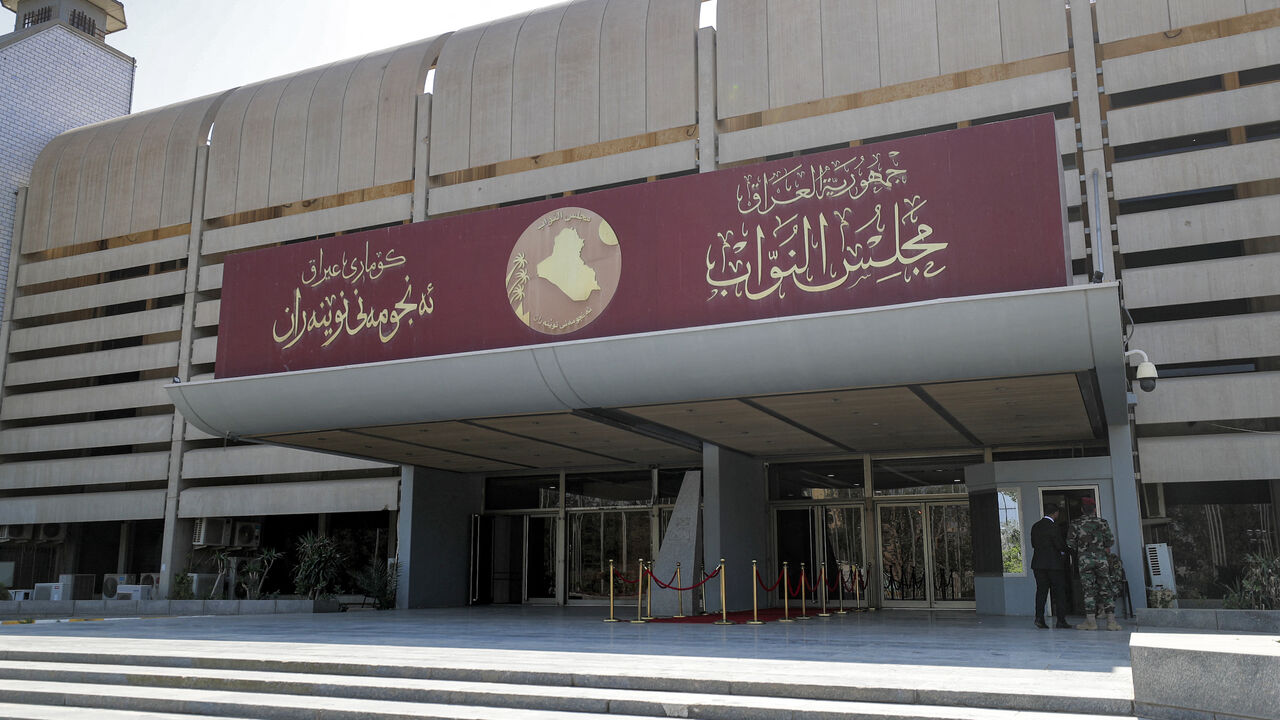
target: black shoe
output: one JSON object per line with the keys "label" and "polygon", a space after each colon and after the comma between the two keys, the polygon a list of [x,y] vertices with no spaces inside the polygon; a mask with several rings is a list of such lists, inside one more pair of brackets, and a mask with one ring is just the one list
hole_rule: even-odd
{"label": "black shoe", "polygon": [[1059,618],[1054,626],[1057,629],[1070,629],[1073,627],[1064,619]]}
{"label": "black shoe", "polygon": [[1035,623],[1035,627],[1042,629],[1047,629],[1048,626],[1043,619],[1036,618]]}

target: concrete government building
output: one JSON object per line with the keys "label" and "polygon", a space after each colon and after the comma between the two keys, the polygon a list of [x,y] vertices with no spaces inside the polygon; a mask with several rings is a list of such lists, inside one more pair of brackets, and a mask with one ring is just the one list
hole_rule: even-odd
{"label": "concrete government building", "polygon": [[[753,559],[768,586],[787,562],[794,586],[800,564],[866,606],[1031,614],[1030,528],[1049,501],[1076,515],[1089,496],[1113,526],[1135,608],[1146,606],[1146,543],[1168,543],[1182,601],[1218,600],[1248,552],[1275,552],[1280,467],[1280,0],[851,0],[718,0],[715,27],[699,27],[699,0],[578,0],[64,133],[46,142],[16,197],[0,352],[0,581],[25,589],[72,574],[151,580],[166,594],[176,573],[208,573],[216,551],[249,558],[266,546],[287,552],[266,587],[287,594],[294,542],[312,530],[334,537],[356,568],[398,557],[402,608],[494,603],[602,604],[645,559],[666,579],[679,561],[686,584],[726,560],[727,606],[750,607]],[[1160,371],[1154,392],[1141,392],[1134,371],[1148,358]],[[4,0],[22,17],[72,0]],[[658,593],[654,610],[674,609],[675,593]]]}

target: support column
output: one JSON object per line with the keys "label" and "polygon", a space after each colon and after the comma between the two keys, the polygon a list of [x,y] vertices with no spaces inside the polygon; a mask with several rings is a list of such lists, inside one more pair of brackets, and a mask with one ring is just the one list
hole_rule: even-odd
{"label": "support column", "polygon": [[[710,571],[716,567],[722,557],[726,559],[726,604],[729,611],[751,609],[751,559],[765,560],[768,550],[769,528],[767,509],[767,479],[764,463],[758,459],[710,444],[703,444],[704,501],[703,506],[705,568]],[[707,612],[718,612],[721,608],[718,581],[708,584],[705,594]]]}
{"label": "support column", "polygon": [[1128,422],[1108,424],[1108,429],[1115,509],[1113,529],[1116,538],[1117,550],[1125,569],[1135,610],[1146,608],[1145,578],[1140,504],[1134,470],[1131,429]]}
{"label": "support column", "polygon": [[120,527],[120,532],[118,552],[117,567],[116,572],[122,574],[127,573],[127,568],[132,549],[133,531],[133,521],[122,521]]}
{"label": "support column", "polygon": [[467,604],[470,564],[470,539],[471,515],[481,513],[483,480],[480,476],[459,474],[403,465],[401,478],[397,546],[401,571],[396,608],[459,607]]}
{"label": "support column", "polygon": [[710,172],[717,169],[717,159],[718,155],[716,121],[717,106],[716,87],[715,29],[707,27],[699,29],[697,36],[698,124],[699,131],[698,144],[699,172]]}
{"label": "support column", "polygon": [[[160,598],[168,598],[173,574],[186,572],[193,548],[192,543],[193,520],[179,518],[178,502],[181,492],[185,487],[182,477],[182,461],[185,448],[185,419],[175,409],[173,419],[166,496],[159,585],[158,592]],[[190,380],[192,347],[194,339],[194,320],[200,266],[206,174],[208,161],[208,146],[201,146],[196,149],[196,161],[183,306],[176,380],[184,381]],[[144,573],[150,569],[138,568]]]}

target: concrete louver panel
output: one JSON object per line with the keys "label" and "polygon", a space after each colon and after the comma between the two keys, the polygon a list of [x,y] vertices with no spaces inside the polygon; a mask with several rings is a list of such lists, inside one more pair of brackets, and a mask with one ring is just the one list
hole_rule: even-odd
{"label": "concrete louver panel", "polygon": [[1280,139],[1276,139],[1115,163],[1112,171],[1116,199],[1130,199],[1265,180],[1275,177],[1276,168],[1280,166]]}
{"label": "concrete louver panel", "polygon": [[96,485],[135,482],[152,482],[166,479],[168,471],[168,452],[155,452],[84,458],[44,460],[25,462],[9,462],[0,464],[0,490],[10,491],[73,485]]}
{"label": "concrete louver panel", "polygon": [[185,283],[185,272],[177,271],[45,293],[21,297],[14,299],[13,319],[24,319],[86,309],[98,308],[135,301],[182,294]]}
{"label": "concrete louver panel", "polygon": [[44,261],[23,263],[17,270],[17,286],[25,286],[137,267],[185,258],[188,252],[189,236],[184,234],[156,241],[122,246],[100,251],[67,256]]}
{"label": "concrete louver panel", "polygon": [[174,416],[169,414],[122,419],[8,429],[0,432],[0,454],[6,455],[143,444],[166,443],[170,441]]}
{"label": "concrete louver panel", "polygon": [[[1102,66],[1106,92],[1112,94],[1248,69],[1269,66],[1280,62],[1280,26],[1267,29],[1110,59],[1103,60]],[[1111,3],[1127,3],[1133,0],[1107,0]]]}
{"label": "concrete louver panel", "polygon": [[722,0],[717,7],[717,77],[718,117],[722,119],[973,69],[1063,52],[1068,48],[1065,7],[1058,0]]}
{"label": "concrete louver panel", "polygon": [[1118,218],[1119,239],[1122,252],[1128,253],[1268,237],[1275,234],[1280,225],[1280,194],[1210,204],[1182,207],[1123,215]]}
{"label": "concrete louver panel", "polygon": [[1142,348],[1157,365],[1225,360],[1243,360],[1280,355],[1280,312],[1269,312],[1220,317],[1211,317],[1155,323],[1146,323],[1135,326],[1129,347]]}
{"label": "concrete louver panel", "polygon": [[443,45],[444,37],[435,37],[235,89],[218,110],[211,138],[204,217],[212,218],[413,179],[416,99],[423,91],[426,75]]}
{"label": "concrete louver panel", "polygon": [[188,451],[183,455],[182,478],[220,478],[261,475],[277,475],[347,470],[365,470],[389,467],[386,463],[380,463],[296,449],[262,445],[244,447],[213,448]]}
{"label": "concrete louver panel", "polygon": [[1100,42],[1107,43],[1126,38],[1170,30],[1168,0],[1096,0],[1095,6]]}
{"label": "concrete louver panel", "polygon": [[77,493],[7,498],[4,503],[0,503],[0,524],[65,523],[157,519],[164,518],[166,495],[165,489],[154,490],[93,493]]}
{"label": "concrete louver panel", "polygon": [[16,353],[130,337],[136,337],[180,330],[182,307],[169,307],[155,310],[13,330],[10,337],[9,352]]}
{"label": "concrete louver panel", "polygon": [[252,508],[254,513],[270,515],[381,511],[398,509],[399,491],[399,476],[356,480],[279,483],[205,487],[188,489],[180,495],[179,516],[185,518],[235,516],[244,514],[246,508]]}
{"label": "concrete louver panel", "polygon": [[1172,138],[1223,129],[1255,125],[1273,121],[1280,106],[1280,83],[1267,83],[1223,92],[1197,95],[1164,102],[1113,110],[1108,113],[1109,141],[1115,146],[1145,141]]}
{"label": "concrete louver panel", "polygon": [[125,348],[15,362],[10,362],[6,369],[4,379],[6,387],[11,387],[64,380],[169,368],[176,368],[178,357],[178,342],[168,342]]}
{"label": "concrete louver panel", "polygon": [[0,410],[0,420],[8,421],[84,413],[166,406],[171,404],[163,388],[168,380],[153,380],[140,382],[112,384],[35,393],[9,394]]}
{"label": "concrete louver panel", "polygon": [[213,114],[223,96],[210,96],[69,131],[50,142],[40,154],[32,173],[21,247],[22,253],[33,253],[180,224],[190,220],[196,147],[205,144]]}
{"label": "concrete louver panel", "polygon": [[1168,0],[1169,19],[1172,28],[1179,28],[1214,21],[1246,14],[1246,0]]}
{"label": "concrete louver panel", "polygon": [[1182,263],[1125,270],[1126,305],[1131,308],[1140,308],[1271,296],[1277,294],[1277,277],[1280,277],[1280,253],[1266,253],[1187,263]]}
{"label": "concrete louver panel", "polygon": [[1149,483],[1201,482],[1264,479],[1274,479],[1276,467],[1280,467],[1280,442],[1273,434],[1238,433],[1138,438],[1138,451],[1141,462],[1142,482]]}
{"label": "concrete louver panel", "polygon": [[1136,408],[1136,421],[1139,425],[1160,423],[1225,421],[1280,417],[1280,372],[1257,372],[1235,374],[1160,379],[1156,392],[1142,394]]}
{"label": "concrete louver panel", "polygon": [[692,124],[696,118],[696,79],[695,46],[699,4],[694,0],[576,0],[568,3],[462,30],[449,37],[441,51],[433,94],[431,174],[435,175]]}

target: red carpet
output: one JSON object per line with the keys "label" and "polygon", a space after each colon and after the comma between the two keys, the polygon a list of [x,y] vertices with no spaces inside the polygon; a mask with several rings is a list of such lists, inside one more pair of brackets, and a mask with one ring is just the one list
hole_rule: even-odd
{"label": "red carpet", "polygon": [[[649,622],[660,623],[700,623],[707,624],[716,622],[722,619],[721,614],[707,614],[677,618],[656,618]],[[761,608],[758,614],[758,619],[763,622],[776,622],[784,617],[784,612],[782,608]],[[727,613],[727,620],[736,623],[745,623],[752,620],[752,611],[748,610]],[[811,617],[816,617],[822,609],[809,606],[806,613]],[[792,607],[790,611],[790,616],[793,620],[799,616],[801,610],[797,607]],[[838,608],[828,608],[828,612],[834,615]],[[619,617],[624,621],[633,618]],[[851,608],[845,608],[852,612]]]}

